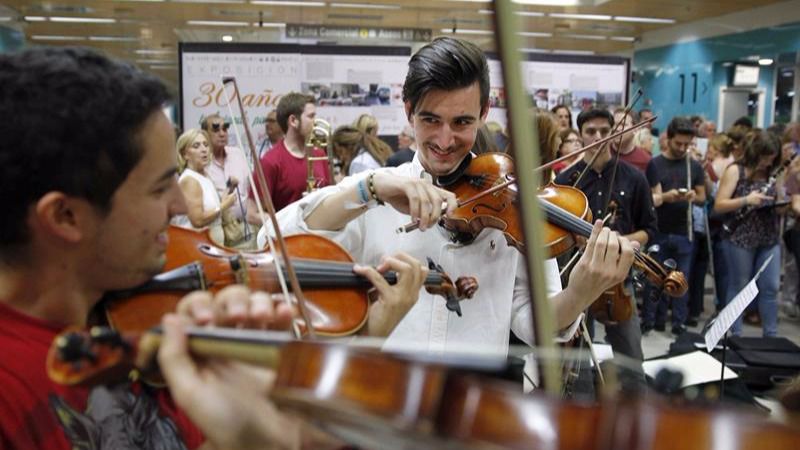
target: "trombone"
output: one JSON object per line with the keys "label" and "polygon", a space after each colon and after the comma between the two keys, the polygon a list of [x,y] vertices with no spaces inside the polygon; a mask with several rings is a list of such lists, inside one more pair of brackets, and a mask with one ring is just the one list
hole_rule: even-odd
{"label": "trombone", "polygon": [[[314,121],[312,130],[305,142],[305,156],[307,171],[307,185],[305,194],[311,193],[317,189],[317,181],[314,175],[313,166],[315,161],[327,161],[329,178],[332,183],[334,179],[333,166],[333,145],[331,137],[331,127],[330,123],[317,117]],[[317,157],[312,155],[315,148],[326,149],[326,156]]]}

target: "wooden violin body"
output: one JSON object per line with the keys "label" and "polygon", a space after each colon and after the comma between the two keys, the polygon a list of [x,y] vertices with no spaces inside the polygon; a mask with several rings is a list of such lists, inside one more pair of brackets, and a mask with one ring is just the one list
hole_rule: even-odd
{"label": "wooden violin body", "polygon": [[[654,396],[636,400],[625,399],[586,403],[547,397],[542,391],[523,396],[519,384],[488,377],[504,372],[505,360],[387,352],[320,341],[297,341],[286,333],[238,329],[188,328],[189,347],[196,356],[232,358],[277,369],[271,399],[283,408],[298,412],[346,441],[367,448],[457,449],[499,449],[698,450],[763,448],[773,450],[796,450],[800,440],[800,431],[765,421],[760,417],[723,408],[673,406]],[[141,335],[121,335],[115,331],[94,329],[90,332],[67,332],[55,339],[47,358],[47,372],[58,383],[87,386],[100,383],[111,384],[126,378],[129,369],[147,367],[160,341],[160,329]]]}
{"label": "wooden violin body", "polygon": [[[516,203],[516,189],[513,185],[496,192],[483,196],[456,209],[444,219],[445,228],[460,232],[468,232],[476,236],[485,227],[497,229],[503,232],[509,245],[523,251],[524,241]],[[472,159],[457,181],[444,187],[455,193],[458,198],[472,198],[493,187],[515,179],[513,160],[506,153],[484,153]],[[540,189],[537,195],[540,200],[556,205],[582,219],[591,221],[592,215],[582,191],[572,187],[549,184]],[[548,221],[544,227],[544,241],[552,257],[559,255],[575,245],[574,234]]]}
{"label": "wooden violin body", "polygon": [[633,298],[623,284],[619,284],[606,291],[589,307],[592,317],[607,325],[611,325],[628,320],[633,316]]}
{"label": "wooden violin body", "polygon": [[[178,227],[170,226],[169,231],[169,242],[166,252],[166,274],[171,270],[184,270],[185,274],[176,274],[177,280],[172,280],[147,292],[138,291],[134,296],[128,296],[126,292],[116,293],[104,301],[109,323],[118,330],[142,332],[158,324],[166,313],[174,312],[178,301],[191,290],[207,290],[216,292],[229,285],[240,283],[268,292],[280,293],[280,285],[271,254],[267,251],[248,253],[241,253],[217,247],[205,233]],[[324,335],[346,335],[357,331],[367,319],[369,302],[367,297],[368,283],[360,289],[307,286],[302,290],[309,302],[308,307],[312,323],[316,331]],[[289,254],[300,259],[324,256],[325,260],[352,263],[350,255],[338,244],[321,236],[308,234],[289,236],[285,239]],[[186,266],[197,262],[193,269]]]}
{"label": "wooden violin body", "polygon": [[[273,293],[280,293],[281,289],[275,261],[270,250],[244,253],[218,247],[211,241],[207,233],[171,226],[168,231],[169,243],[166,252],[166,271],[143,285],[130,290],[108,293],[102,302],[109,324],[121,331],[142,332],[160,323],[164,314],[174,311],[179,300],[191,290],[205,290],[215,292],[233,284],[243,284],[253,289]],[[302,234],[285,237],[286,246],[305,297],[310,320],[315,332],[325,336],[340,336],[352,334],[359,330],[367,320],[369,308],[368,290],[373,287],[367,279],[353,272],[353,260],[349,253],[337,243],[322,236],[311,234]],[[424,283],[428,292],[445,298],[448,308],[460,313],[458,302],[473,295],[479,286],[473,277],[459,277],[455,283],[434,262],[429,262],[430,270]],[[383,276],[391,283],[396,282],[396,273],[390,271]],[[306,331],[305,323],[300,322],[300,329]]]}
{"label": "wooden violin body", "polygon": [[[468,199],[444,220],[444,226],[453,231],[470,233],[476,236],[485,226],[503,231],[509,245],[523,251],[524,243],[516,202],[517,191],[513,184],[486,195],[480,194],[514,180],[514,165],[511,157],[503,153],[485,153],[473,158],[461,171],[460,177],[455,177],[443,187],[454,192],[459,199]],[[551,258],[559,256],[573,247],[577,241],[576,236],[588,237],[591,232],[592,215],[586,198],[583,192],[574,187],[557,185],[550,183],[540,188],[537,197],[547,217],[547,222],[544,227],[544,243]],[[684,294],[688,288],[684,275],[677,271],[668,271],[653,259],[636,251],[634,266],[643,272],[649,281],[671,296],[678,297]],[[608,290],[592,305],[591,310],[598,319],[608,322],[618,322],[628,320],[634,312],[630,295],[620,285]]]}

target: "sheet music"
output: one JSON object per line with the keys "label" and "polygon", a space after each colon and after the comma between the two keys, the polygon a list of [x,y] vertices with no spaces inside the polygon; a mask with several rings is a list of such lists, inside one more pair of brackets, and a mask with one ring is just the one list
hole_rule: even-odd
{"label": "sheet music", "polygon": [[772,260],[774,255],[771,255],[762,265],[754,277],[719,314],[712,325],[706,333],[704,337],[707,351],[710,353],[734,322],[757,295],[759,291],[756,283],[758,278]]}

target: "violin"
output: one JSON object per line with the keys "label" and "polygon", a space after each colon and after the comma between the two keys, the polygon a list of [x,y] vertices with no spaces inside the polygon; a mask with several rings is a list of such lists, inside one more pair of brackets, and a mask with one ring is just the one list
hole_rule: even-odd
{"label": "violin", "polygon": [[[588,403],[556,399],[539,392],[523,396],[517,384],[493,378],[505,369],[504,360],[448,356],[444,357],[382,352],[324,341],[296,341],[288,333],[236,329],[188,328],[189,348],[197,356],[226,357],[277,369],[270,396],[279,407],[297,412],[350,443],[370,448],[461,449],[528,449],[532,448],[654,450],[679,448],[689,450],[767,448],[774,450],[796,450],[800,431],[767,421],[756,415],[717,408],[673,406],[656,397]],[[161,339],[158,326],[144,334],[120,334],[114,330],[95,328],[90,333],[69,331],[57,337],[47,356],[47,372],[53,381],[64,384],[87,386],[123,381],[130,367],[149,368]]]}
{"label": "violin", "polygon": [[[487,153],[474,157],[468,156],[455,173],[436,181],[442,187],[455,193],[458,198],[465,198],[454,211],[442,220],[442,225],[448,230],[476,235],[486,227],[497,229],[503,232],[508,244],[522,251],[524,247],[521,225],[516,205],[517,193],[515,185],[514,166],[512,158],[505,153]],[[592,215],[585,195],[577,188],[550,183],[538,189],[537,196],[547,218],[543,240],[550,257],[559,256],[575,245],[577,235],[588,239],[592,230]],[[672,297],[680,297],[687,291],[688,285],[683,274],[678,271],[669,271],[652,258],[635,250],[634,267],[642,271],[648,280]],[[629,319],[633,311],[629,297],[619,296],[619,291],[613,290],[611,294],[602,296],[594,310],[600,320],[623,321]]]}
{"label": "violin", "polygon": [[[241,253],[216,246],[206,232],[170,226],[168,230],[169,242],[167,247],[165,272],[135,289],[108,292],[101,302],[109,324],[120,331],[144,331],[160,323],[162,316],[175,310],[177,304],[184,295],[193,290],[206,290],[216,292],[231,284],[243,284],[253,289],[274,293],[281,291],[274,258],[269,250]],[[367,279],[353,272],[353,260],[349,253],[337,243],[319,235],[301,234],[287,237],[285,241],[304,293],[312,327],[319,334],[329,336],[349,335],[358,331],[367,320],[369,307],[368,291],[372,286]],[[459,277],[454,284],[450,278],[440,267],[429,261],[430,270],[424,284],[428,292],[445,298],[448,308],[460,313],[459,301],[472,297],[478,287],[477,281],[470,277]],[[391,285],[397,281],[397,274],[390,271],[383,275]],[[301,330],[306,330],[305,324],[301,324]]]}

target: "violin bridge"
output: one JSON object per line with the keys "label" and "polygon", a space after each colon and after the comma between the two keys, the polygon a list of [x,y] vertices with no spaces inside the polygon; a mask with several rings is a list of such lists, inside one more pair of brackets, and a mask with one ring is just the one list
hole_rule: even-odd
{"label": "violin bridge", "polygon": [[229,260],[232,271],[233,270],[234,274],[237,284],[242,284],[247,286],[249,280],[247,270],[247,264],[245,260],[240,253]]}

